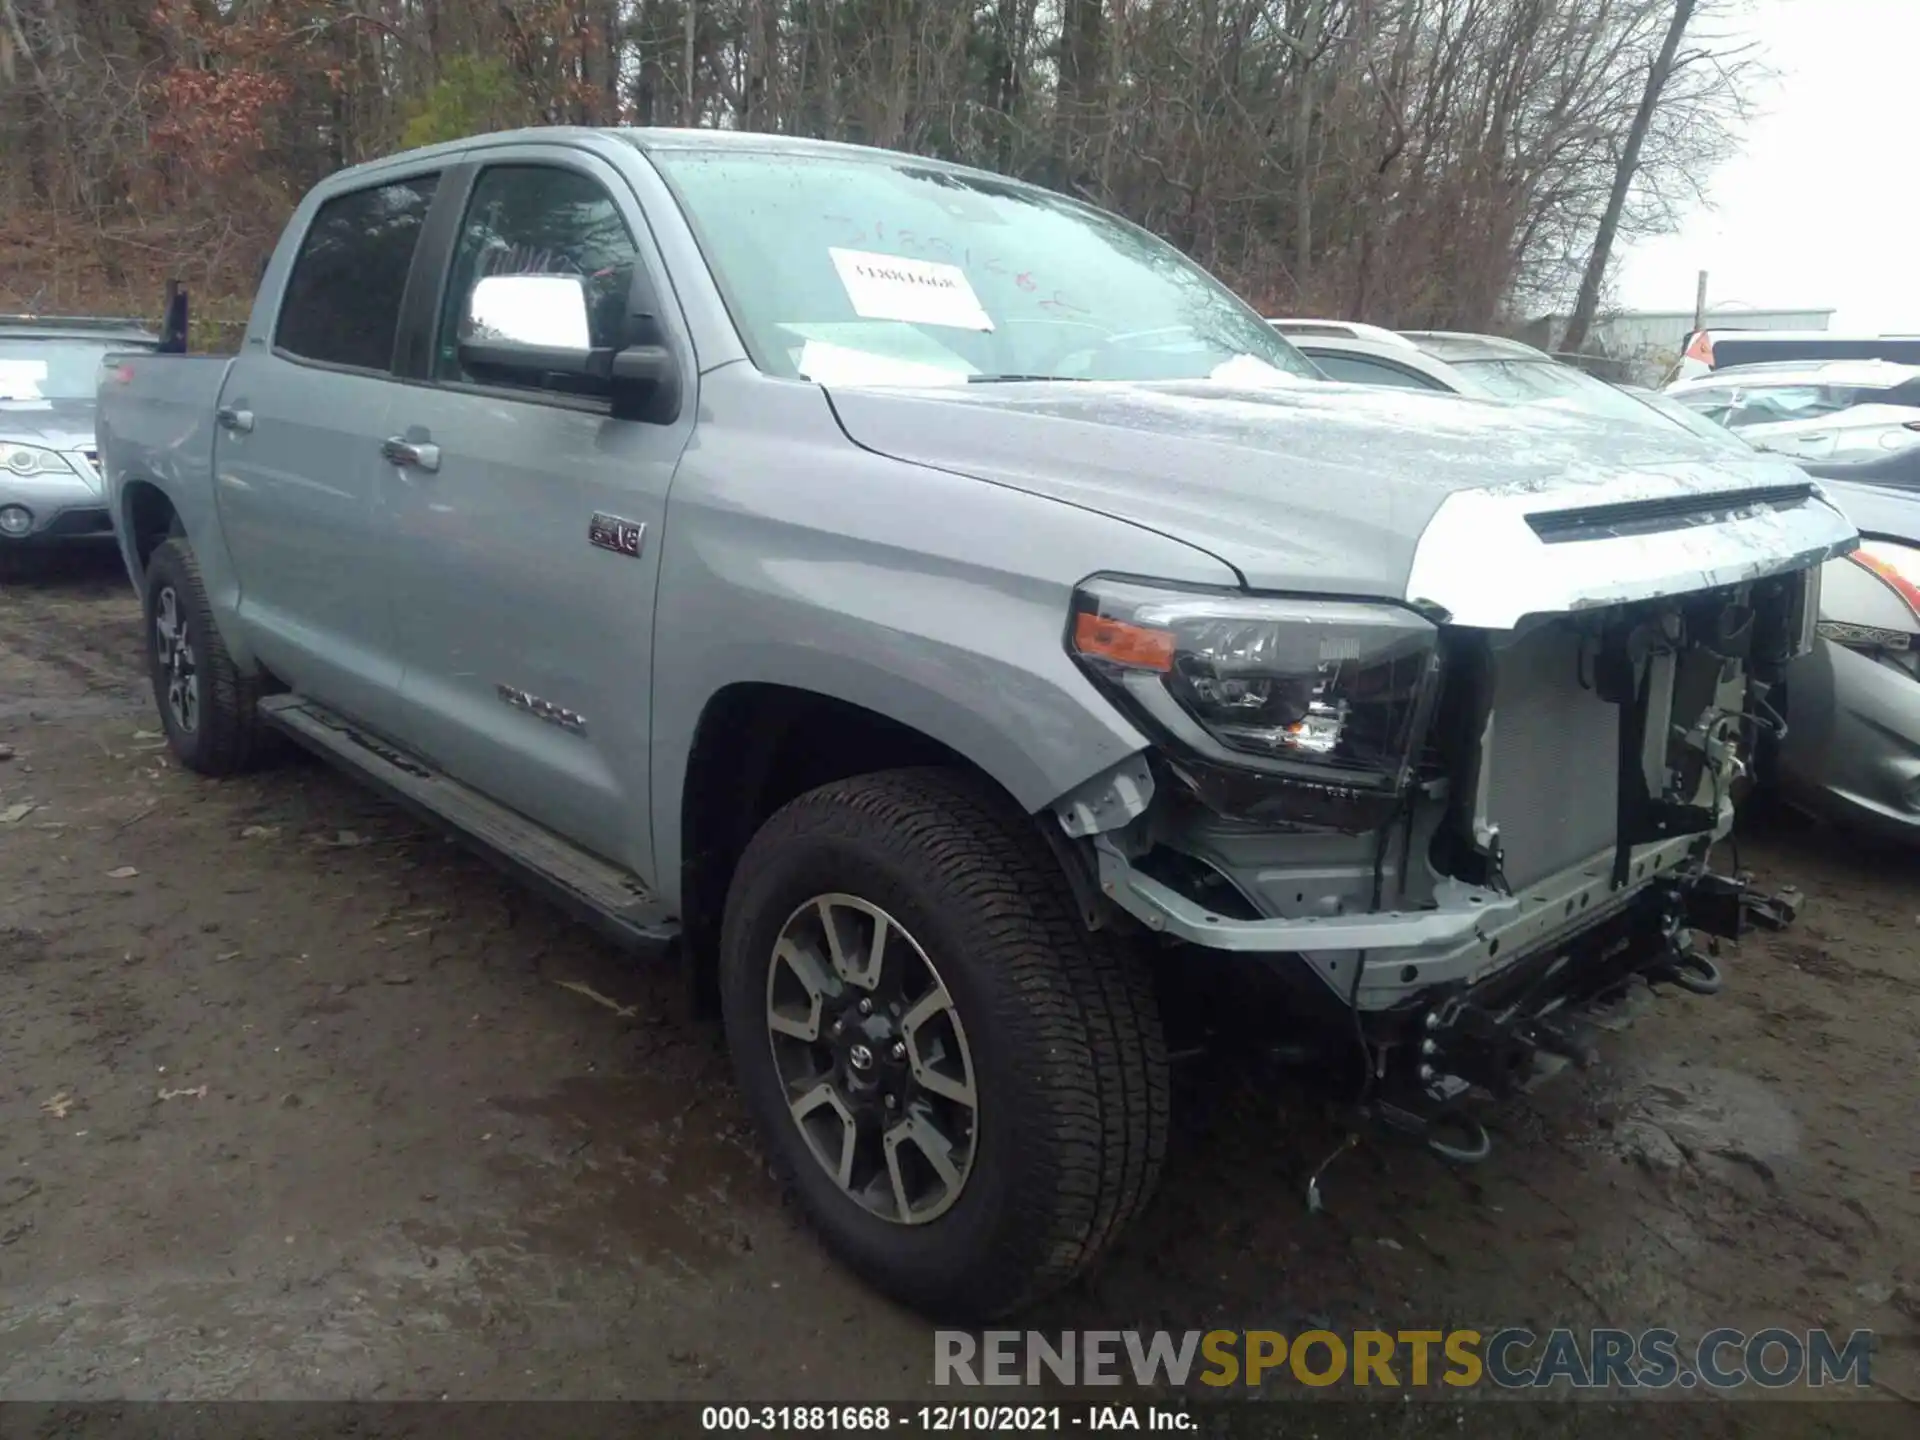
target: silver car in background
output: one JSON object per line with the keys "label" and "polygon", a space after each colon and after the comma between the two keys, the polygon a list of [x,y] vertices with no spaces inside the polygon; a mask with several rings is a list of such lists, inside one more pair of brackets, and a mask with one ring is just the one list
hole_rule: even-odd
{"label": "silver car in background", "polygon": [[113,527],[97,467],[95,420],[101,366],[108,355],[117,351],[154,349],[159,337],[132,321],[105,319],[0,315],[0,578],[18,572],[30,555],[57,545],[89,541],[112,542]]}
{"label": "silver car in background", "polygon": [[1866,537],[1858,551],[1824,565],[1815,646],[1788,666],[1781,710],[1787,729],[1775,752],[1773,769],[1782,795],[1797,807],[1882,838],[1920,844],[1920,496],[1892,489],[1827,480],[1822,488]]}
{"label": "silver car in background", "polygon": [[[1817,643],[1791,665],[1781,690],[1760,703],[1761,732],[1747,741],[1761,752],[1760,776],[1797,808],[1866,833],[1920,844],[1920,493],[1832,477],[1857,472],[1800,458],[1867,539],[1858,551],[1824,565]],[[1523,344],[1494,337],[1434,332],[1396,332],[1347,322],[1278,321],[1279,328],[1330,378],[1347,382],[1429,390],[1577,410],[1617,420],[1666,420],[1734,449],[1751,448],[1741,429],[1731,428],[1703,402],[1723,391],[1745,395],[1751,407],[1778,401],[1843,412],[1857,397],[1837,392],[1841,378],[1904,387],[1920,385],[1920,370],[1877,362],[1844,362],[1823,367],[1832,395],[1809,399],[1809,366],[1748,366],[1658,393],[1611,385]],[[1765,738],[1767,723],[1782,731],[1777,741]]]}
{"label": "silver car in background", "polygon": [[1745,364],[1668,386],[1664,395],[1730,430],[1756,448],[1786,455],[1819,477],[1873,486],[1920,490],[1920,367],[1877,360]]}
{"label": "silver car in background", "polygon": [[1737,452],[1753,448],[1712,419],[1659,392],[1610,383],[1528,345],[1500,337],[1456,332],[1397,332],[1354,322],[1279,319],[1270,321],[1330,379],[1348,383],[1445,392],[1473,398],[1539,406],[1632,424],[1671,422],[1720,447]]}

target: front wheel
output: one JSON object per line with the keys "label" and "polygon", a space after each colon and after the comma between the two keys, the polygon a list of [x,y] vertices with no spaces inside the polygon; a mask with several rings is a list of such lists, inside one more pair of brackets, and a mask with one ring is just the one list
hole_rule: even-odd
{"label": "front wheel", "polygon": [[145,607],[149,669],[156,704],[171,751],[185,767],[203,774],[225,776],[250,768],[269,750],[270,739],[258,717],[259,681],[236,665],[216,628],[197,564],[187,540],[179,536],[160,544],[147,562]]}
{"label": "front wheel", "polygon": [[721,990],[727,1034],[745,1100],[780,1171],[836,1254],[878,1288],[930,1314],[985,1320],[1022,1308],[1084,1273],[1149,1198],[1164,1156],[1170,1114],[1165,1049],[1149,975],[1140,957],[1085,930],[1052,855],[1027,818],[983,784],[947,770],[904,770],[839,781],[796,799],[768,821],[743,854],[728,899],[721,948]]}

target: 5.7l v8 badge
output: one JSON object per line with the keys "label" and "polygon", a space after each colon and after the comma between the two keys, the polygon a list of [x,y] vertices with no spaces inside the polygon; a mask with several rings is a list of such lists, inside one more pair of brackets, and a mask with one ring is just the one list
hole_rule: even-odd
{"label": "5.7l v8 badge", "polygon": [[634,522],[616,516],[596,512],[591,519],[589,527],[589,540],[593,546],[636,559],[641,553],[646,525],[642,523]]}

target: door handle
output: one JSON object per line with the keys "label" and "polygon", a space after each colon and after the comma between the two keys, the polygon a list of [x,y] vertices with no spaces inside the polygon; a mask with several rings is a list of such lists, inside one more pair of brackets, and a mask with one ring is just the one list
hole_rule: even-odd
{"label": "door handle", "polygon": [[381,448],[383,456],[396,467],[417,469],[428,472],[437,472],[440,466],[441,454],[440,447],[430,443],[408,441],[401,437],[391,437],[383,442]]}
{"label": "door handle", "polygon": [[216,412],[217,423],[223,428],[234,433],[250,433],[254,427],[254,415],[250,410],[231,407],[221,407]]}

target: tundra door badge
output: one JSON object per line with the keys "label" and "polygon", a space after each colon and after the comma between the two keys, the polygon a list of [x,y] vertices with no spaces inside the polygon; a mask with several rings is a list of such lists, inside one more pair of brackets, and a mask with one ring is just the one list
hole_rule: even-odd
{"label": "tundra door badge", "polygon": [[646,527],[644,523],[634,522],[612,515],[596,512],[591,519],[589,527],[589,540],[592,545],[630,558],[640,557]]}

